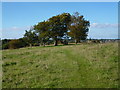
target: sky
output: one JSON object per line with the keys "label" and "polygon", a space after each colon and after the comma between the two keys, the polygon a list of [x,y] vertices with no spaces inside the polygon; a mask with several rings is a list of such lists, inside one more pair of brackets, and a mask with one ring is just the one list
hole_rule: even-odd
{"label": "sky", "polygon": [[0,0],[3,2],[118,2],[120,0]]}
{"label": "sky", "polygon": [[83,15],[85,19],[90,21],[90,26],[88,34],[88,38],[99,39],[117,39],[118,37],[118,3],[116,2],[2,2],[2,26],[0,26],[1,29],[2,27],[2,38],[13,39],[15,39],[23,37],[25,30],[29,30],[30,27],[44,20],[46,20],[53,16],[63,13],[68,13],[72,14],[77,11],[78,13],[79,11],[80,15]]}

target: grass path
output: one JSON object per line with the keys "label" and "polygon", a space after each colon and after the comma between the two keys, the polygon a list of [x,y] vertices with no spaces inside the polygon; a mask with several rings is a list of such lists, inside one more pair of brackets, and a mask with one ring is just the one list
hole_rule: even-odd
{"label": "grass path", "polygon": [[24,48],[12,50],[4,50],[3,53],[3,88],[28,88],[26,87],[33,88],[114,88],[118,87],[118,47],[117,43],[108,43],[104,44],[91,44],[71,45],[66,46],[50,47],[42,47]]}

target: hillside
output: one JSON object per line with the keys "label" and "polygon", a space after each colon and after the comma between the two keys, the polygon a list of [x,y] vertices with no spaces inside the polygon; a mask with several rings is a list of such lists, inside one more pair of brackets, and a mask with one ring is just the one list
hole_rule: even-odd
{"label": "hillside", "polygon": [[103,44],[82,44],[76,45],[56,46],[37,47],[8,50],[3,50],[3,82],[2,84],[3,88],[114,88],[118,87],[118,44],[116,43],[107,43]]}

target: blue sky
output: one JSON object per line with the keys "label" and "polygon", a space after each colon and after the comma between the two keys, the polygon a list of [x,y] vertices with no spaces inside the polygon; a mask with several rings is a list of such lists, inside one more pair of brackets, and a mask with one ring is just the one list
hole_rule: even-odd
{"label": "blue sky", "polygon": [[88,38],[118,38],[118,29],[117,25],[118,21],[118,3],[116,2],[2,2],[2,27],[0,25],[0,27],[2,30],[2,38],[18,38],[23,37],[25,30],[30,28],[30,26],[34,25],[41,21],[46,20],[52,16],[60,14],[64,12],[72,14],[77,11],[78,11],[82,16],[83,14],[85,19],[90,21],[91,26],[89,32]]}
{"label": "blue sky", "polygon": [[120,0],[0,0],[3,2],[118,2]]}

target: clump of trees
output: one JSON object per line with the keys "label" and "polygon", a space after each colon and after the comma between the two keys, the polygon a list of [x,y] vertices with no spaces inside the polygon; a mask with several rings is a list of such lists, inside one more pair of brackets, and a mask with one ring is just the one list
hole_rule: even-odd
{"label": "clump of trees", "polygon": [[18,39],[12,40],[8,43],[9,49],[15,49],[23,47],[28,46],[28,45],[23,38]]}
{"label": "clump of trees", "polygon": [[28,45],[25,40],[24,38],[20,38],[18,39],[5,39],[1,40],[2,42],[2,48],[0,49],[15,49],[28,46]]}
{"label": "clump of trees", "polygon": [[40,22],[37,24],[33,26],[32,30],[28,31],[27,30],[24,36],[25,36],[26,39],[27,38],[29,44],[32,45],[32,41],[34,43],[35,40],[37,40],[39,44],[40,45],[41,45],[45,46],[46,44],[47,43],[51,41],[52,39],[54,42],[54,46],[57,46],[58,45],[58,41],[59,41],[64,44],[68,44],[67,40],[65,39],[66,37],[74,39],[76,44],[81,40],[85,40],[87,37],[88,32],[90,24],[90,22],[84,19],[84,18],[81,14],[81,17],[78,12],[76,12],[72,15],[71,15],[68,13],[64,13],[54,16],[50,18],[46,21]]}
{"label": "clump of trees", "polygon": [[9,43],[9,48],[12,49],[16,49],[21,47],[21,44],[19,40],[11,40]]}
{"label": "clump of trees", "polygon": [[57,46],[58,44],[58,40],[61,40],[62,38],[65,34],[66,32],[67,34],[68,29],[68,25],[70,21],[70,14],[69,13],[65,13],[55,16],[52,17],[46,21],[41,22],[36,25],[34,25],[34,29],[37,34],[38,34],[39,42],[44,44],[45,47],[45,43],[51,39],[54,40],[54,45]]}
{"label": "clump of trees", "polygon": [[8,39],[3,39],[2,41],[1,39],[2,46],[1,44],[1,49],[9,49],[9,42],[12,40]]}
{"label": "clump of trees", "polygon": [[68,40],[70,39],[75,41],[76,45],[81,40],[85,40],[87,37],[89,29],[90,23],[89,21],[85,20],[84,16],[79,14],[80,13],[76,12],[72,15],[71,15],[68,13],[63,13],[52,17],[45,21],[39,22],[38,24],[34,25],[29,29],[31,30],[25,30],[25,32],[24,37],[16,40],[3,40],[3,44],[4,42],[2,49],[8,49],[8,48],[12,49],[19,48],[27,46],[39,46],[37,45],[41,46],[41,45],[45,46],[47,44],[51,44],[51,43],[55,45],[53,46],[57,46],[60,41],[63,44],[68,44]]}

